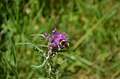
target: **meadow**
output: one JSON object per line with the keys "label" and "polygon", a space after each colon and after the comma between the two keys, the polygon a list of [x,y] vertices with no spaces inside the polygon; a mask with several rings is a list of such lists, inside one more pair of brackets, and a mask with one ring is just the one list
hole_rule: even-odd
{"label": "meadow", "polygon": [[[0,0],[0,79],[120,79],[120,0]],[[48,43],[45,38],[40,35],[46,33],[52,34],[51,33],[54,28],[63,33],[67,34],[69,41],[69,48],[64,51],[58,51],[57,54],[47,60],[46,60],[48,49]],[[42,67],[36,67],[40,65]]]}

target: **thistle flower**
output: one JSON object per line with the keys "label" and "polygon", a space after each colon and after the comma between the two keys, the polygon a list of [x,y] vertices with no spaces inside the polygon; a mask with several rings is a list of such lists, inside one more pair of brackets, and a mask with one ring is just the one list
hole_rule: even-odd
{"label": "thistle flower", "polygon": [[68,38],[67,35],[63,34],[64,33],[59,32],[55,29],[53,30],[51,35],[47,33],[44,34],[45,37],[48,42],[48,44],[49,54],[52,55],[56,53],[58,51],[64,48],[68,48],[69,44],[68,42]]}

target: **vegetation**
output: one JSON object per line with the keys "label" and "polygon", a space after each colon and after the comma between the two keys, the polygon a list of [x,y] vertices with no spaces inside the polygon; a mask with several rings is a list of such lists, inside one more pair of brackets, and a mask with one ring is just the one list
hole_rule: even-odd
{"label": "vegetation", "polygon": [[[120,57],[120,0],[1,0],[0,3],[0,60],[0,79],[120,79],[120,61],[119,63]],[[43,37],[33,34],[42,34],[47,32],[50,33],[56,27],[60,31],[68,35],[70,45],[68,50],[63,52],[63,51],[58,52],[54,57],[52,57],[44,63],[46,59],[46,55],[48,51],[47,47],[47,41]],[[37,68],[34,66],[40,66],[42,63],[42,67]]]}

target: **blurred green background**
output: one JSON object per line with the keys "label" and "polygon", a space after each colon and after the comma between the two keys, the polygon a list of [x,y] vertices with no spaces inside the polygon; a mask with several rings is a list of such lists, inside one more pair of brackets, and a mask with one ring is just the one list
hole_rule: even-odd
{"label": "blurred green background", "polygon": [[[0,79],[120,79],[120,0],[0,0]],[[60,52],[49,60],[42,68],[35,69],[30,66],[33,65],[38,65],[42,64],[45,59],[44,55],[48,50],[40,45],[48,45],[45,39],[41,37],[37,36],[30,36],[33,34],[42,34],[46,32],[50,33],[56,27],[60,31],[67,34],[69,38],[70,46],[68,51],[64,52]],[[20,45],[16,43],[25,43]]]}

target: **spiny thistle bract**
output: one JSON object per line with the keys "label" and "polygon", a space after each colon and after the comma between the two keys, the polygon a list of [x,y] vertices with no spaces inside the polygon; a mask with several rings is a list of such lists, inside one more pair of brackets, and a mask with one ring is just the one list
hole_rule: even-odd
{"label": "spiny thistle bract", "polygon": [[55,53],[64,48],[68,48],[69,46],[68,38],[67,35],[60,32],[55,29],[53,31],[52,29],[52,34],[51,35],[47,33],[44,33],[44,35],[46,39],[48,42],[48,50],[49,48],[48,54],[52,56],[52,55],[57,54]]}

